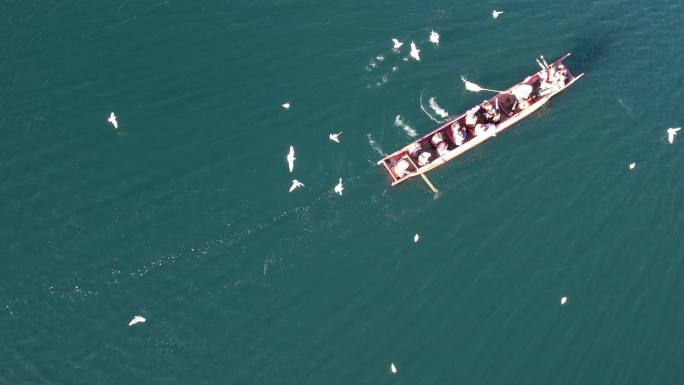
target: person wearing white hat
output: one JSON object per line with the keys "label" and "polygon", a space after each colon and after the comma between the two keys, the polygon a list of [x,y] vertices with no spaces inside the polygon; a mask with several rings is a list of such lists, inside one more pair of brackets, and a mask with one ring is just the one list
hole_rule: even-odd
{"label": "person wearing white hat", "polygon": [[478,118],[476,114],[479,111],[480,107],[479,105],[471,109],[466,112],[465,122],[465,126],[468,127],[473,127],[477,124]]}
{"label": "person wearing white hat", "polygon": [[431,137],[431,142],[433,146],[433,147],[437,148],[437,145],[442,142],[444,141],[443,134],[440,132],[438,132]]}
{"label": "person wearing white hat", "polygon": [[448,145],[446,141],[440,141],[436,147],[437,152],[440,157],[446,155],[448,152]]}
{"label": "person wearing white hat", "polygon": [[393,169],[395,174],[400,178],[404,176],[408,173],[409,163],[407,159],[402,158],[394,167]]}
{"label": "person wearing white hat", "polygon": [[417,143],[415,142],[408,145],[407,150],[411,156],[416,157],[418,156],[422,149],[420,145],[420,144]]}
{"label": "person wearing white hat", "polygon": [[454,141],[454,143],[458,146],[462,145],[465,141],[466,137],[465,130],[458,122],[454,122],[451,126],[452,134]]}

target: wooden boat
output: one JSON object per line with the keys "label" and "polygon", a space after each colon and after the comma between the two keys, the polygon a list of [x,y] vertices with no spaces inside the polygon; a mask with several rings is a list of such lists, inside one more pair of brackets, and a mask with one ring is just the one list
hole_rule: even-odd
{"label": "wooden boat", "polygon": [[[554,96],[570,86],[585,74],[575,76],[563,65],[565,74],[563,82],[552,84],[544,81],[543,76],[549,73],[548,69],[543,69],[504,91],[498,93],[488,100],[499,114],[500,118],[496,123],[490,121],[486,131],[476,133],[472,124],[466,125],[465,119],[468,111],[455,118],[451,119],[434,130],[377,162],[385,167],[392,179],[392,186],[419,175],[425,180],[433,191],[437,191],[423,174],[446,163],[480,144],[533,113],[545,104]],[[455,122],[463,128],[459,131],[465,134],[465,141],[455,137],[452,128]],[[568,53],[547,67],[556,69],[572,54]],[[441,148],[439,154],[433,143],[437,133],[447,145],[437,143]],[[517,91],[525,88],[532,91],[527,97],[521,96]],[[430,162],[421,161],[420,156],[429,157],[423,153],[429,154]],[[482,124],[483,115],[477,115],[478,123]],[[463,144],[457,145],[461,140]]]}

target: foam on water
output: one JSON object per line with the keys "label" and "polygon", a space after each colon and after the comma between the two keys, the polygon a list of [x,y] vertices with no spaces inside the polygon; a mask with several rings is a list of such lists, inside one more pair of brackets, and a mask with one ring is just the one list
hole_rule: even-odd
{"label": "foam on water", "polygon": [[394,122],[395,126],[403,129],[409,136],[413,137],[417,136],[417,132],[407,123],[404,121],[400,115],[396,115]]}
{"label": "foam on water", "polygon": [[437,104],[436,99],[435,97],[431,97],[429,100],[429,105],[435,113],[437,113],[440,117],[444,118],[448,118],[449,117],[449,113],[447,111]]}
{"label": "foam on water", "polygon": [[386,154],[377,142],[375,141],[370,133],[367,134],[368,142],[369,144],[374,151],[378,154],[383,157],[387,155]]}
{"label": "foam on water", "polygon": [[426,109],[421,100],[420,105],[420,107],[421,109],[429,119],[436,123],[441,123],[441,121],[432,115],[432,113]]}

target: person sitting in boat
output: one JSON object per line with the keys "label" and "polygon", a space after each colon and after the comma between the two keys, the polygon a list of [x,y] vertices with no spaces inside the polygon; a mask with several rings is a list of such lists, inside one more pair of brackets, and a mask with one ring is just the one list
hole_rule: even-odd
{"label": "person sitting in boat", "polygon": [[501,117],[499,112],[487,99],[481,105],[483,113],[484,119],[486,122],[497,123],[499,122]]}
{"label": "person sitting in boat", "polygon": [[569,73],[567,69],[563,64],[559,64],[556,73],[555,78],[555,82],[559,88],[560,88],[564,87],[566,83],[569,76]]}
{"label": "person sitting in boat", "polygon": [[536,85],[525,84],[521,84],[512,89],[512,94],[516,97],[517,101],[517,107],[521,110],[527,108],[529,105],[529,100],[531,96],[534,91]]}
{"label": "person sitting in boat", "polygon": [[545,72],[544,70],[540,76],[542,80],[540,86],[539,95],[542,96],[549,94],[557,90],[559,87],[556,82],[557,78],[556,79],[557,72],[554,64],[550,64],[547,68]]}
{"label": "person sitting in boat", "polygon": [[478,118],[476,114],[479,110],[481,106],[476,106],[466,112],[465,122],[465,126],[471,128],[475,126],[478,122]]}
{"label": "person sitting in boat", "polygon": [[422,150],[421,145],[415,142],[413,143],[411,143],[407,148],[407,150],[411,156],[415,157],[419,157],[418,156]]}
{"label": "person sitting in boat", "polygon": [[393,167],[394,172],[398,178],[402,178],[404,176],[409,173],[408,169],[410,165],[409,161],[407,159],[403,158]]}
{"label": "person sitting in boat", "polygon": [[444,142],[444,138],[442,133],[441,132],[437,132],[439,133],[434,134],[431,139],[431,143],[433,147],[437,148],[438,144]]}
{"label": "person sitting in boat", "polygon": [[430,159],[432,155],[430,152],[426,151],[420,154],[418,158],[418,165],[422,167],[423,166],[427,165],[430,161]]}
{"label": "person sitting in boat", "polygon": [[458,122],[454,122],[451,126],[452,134],[454,139],[454,143],[458,146],[462,145],[465,141],[466,137],[466,133],[465,128],[461,126]]}
{"label": "person sitting in boat", "polygon": [[448,146],[446,141],[440,141],[436,147],[437,152],[440,157],[445,155],[449,152],[448,150]]}

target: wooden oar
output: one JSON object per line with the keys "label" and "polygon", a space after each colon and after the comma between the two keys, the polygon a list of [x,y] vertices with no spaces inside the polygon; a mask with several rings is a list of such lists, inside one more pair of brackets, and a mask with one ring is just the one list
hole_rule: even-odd
{"label": "wooden oar", "polygon": [[504,91],[497,90],[480,87],[480,86],[474,83],[467,80],[462,76],[461,77],[461,78],[464,83],[466,89],[473,92],[490,91],[492,92],[503,93]]}
{"label": "wooden oar", "polygon": [[410,163],[414,166],[424,181],[432,191],[433,193],[437,193],[438,191],[434,186],[424,174],[424,173],[418,171],[419,167],[414,163],[410,156],[410,155],[407,154],[406,158],[408,159]]}

